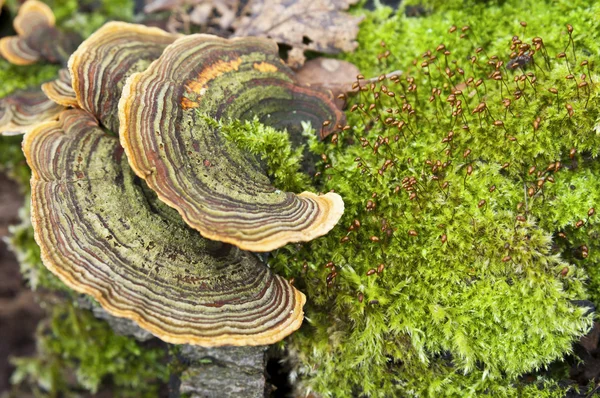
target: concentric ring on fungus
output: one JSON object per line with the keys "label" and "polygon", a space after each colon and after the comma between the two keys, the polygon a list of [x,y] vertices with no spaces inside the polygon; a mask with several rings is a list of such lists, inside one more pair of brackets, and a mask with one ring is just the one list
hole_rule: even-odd
{"label": "concentric ring on fungus", "polygon": [[65,283],[76,291],[92,295],[110,314],[131,319],[166,342],[181,344],[186,343],[206,346],[270,344],[280,340],[298,328],[302,322],[305,297],[282,277],[275,275],[252,254],[230,245],[204,239],[184,223],[175,211],[158,200],[153,192],[129,168],[117,138],[105,133],[92,115],[79,108],[63,112],[58,121],[40,124],[24,137],[23,149],[32,172],[32,221],[44,264]]}
{"label": "concentric ring on fungus", "polygon": [[38,123],[57,119],[59,115],[65,108],[51,101],[41,90],[32,90],[18,91],[6,97],[0,99],[0,135],[13,135],[24,134],[32,128]]}
{"label": "concentric ring on fungus", "polygon": [[10,36],[0,39],[0,55],[13,64],[20,65],[30,65],[42,59],[52,63],[59,63],[66,62],[67,58],[81,40],[80,36],[75,33],[68,33],[58,30],[55,26],[55,17],[50,7],[44,3],[36,0],[27,0],[19,9],[13,23],[17,36]]}
{"label": "concentric ring on fungus", "polygon": [[87,39],[79,47],[71,56],[68,63],[73,89],[80,107],[94,115],[101,124],[116,134],[119,130],[118,106],[122,90],[127,78],[133,73],[145,70],[150,64],[160,56],[165,48],[181,36],[165,32],[161,29],[120,22],[109,22],[96,31]]}
{"label": "concentric ring on fungus", "polygon": [[36,49],[31,48],[27,42],[26,38],[30,36],[37,30],[44,30],[54,27],[55,23],[55,18],[50,7],[43,3],[35,0],[29,0],[20,7],[18,13],[13,22],[14,28],[18,36],[10,36],[0,39],[0,54],[12,64],[21,65],[27,65],[32,64],[38,61],[41,55]]}
{"label": "concentric ring on fungus", "polygon": [[75,93],[71,85],[71,78],[68,69],[59,69],[59,78],[42,84],[41,88],[48,98],[56,103],[66,107],[79,107]]}
{"label": "concentric ring on fungus", "polygon": [[207,238],[226,242],[251,251],[270,251],[291,242],[309,241],[330,231],[343,213],[344,204],[340,196],[334,193],[319,196],[309,192],[294,194],[277,190],[256,162],[232,143],[226,141],[209,120],[247,120],[256,117],[266,124],[280,129],[307,119],[318,129],[326,119],[330,121],[329,129],[340,123],[342,115],[333,103],[331,94],[294,84],[293,73],[279,58],[277,45],[269,40],[257,38],[224,39],[208,35],[191,35],[179,39],[165,49],[161,56],[144,71],[131,75],[124,87],[119,106],[120,138],[132,168],[158,195],[161,200],[179,211],[186,222]]}

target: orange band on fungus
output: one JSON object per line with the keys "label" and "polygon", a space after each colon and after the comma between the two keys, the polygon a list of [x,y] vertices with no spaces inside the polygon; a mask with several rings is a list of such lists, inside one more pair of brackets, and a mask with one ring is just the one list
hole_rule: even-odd
{"label": "orange band on fungus", "polygon": [[219,132],[206,118],[220,120],[257,118],[263,123],[279,128],[298,127],[303,119],[320,128],[327,119],[330,130],[343,118],[331,100],[331,94],[294,84],[292,71],[279,59],[276,43],[265,39],[251,38],[228,40],[206,35],[192,35],[180,39],[166,48],[162,55],[145,70],[130,77],[123,91],[119,107],[121,141],[133,169],[158,195],[161,200],[179,211],[186,222],[207,238],[227,242],[250,251],[270,251],[291,242],[308,241],[325,234],[337,223],[343,212],[344,206],[341,197],[333,192],[322,196],[309,193],[296,194],[280,191],[271,185],[268,178],[256,162],[233,144],[226,142]]}

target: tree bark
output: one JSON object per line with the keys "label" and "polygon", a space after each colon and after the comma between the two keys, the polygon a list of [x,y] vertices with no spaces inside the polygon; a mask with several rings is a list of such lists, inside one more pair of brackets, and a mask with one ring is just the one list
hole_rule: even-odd
{"label": "tree bark", "polygon": [[[265,375],[267,346],[247,347],[220,347],[208,348],[190,345],[180,345],[178,359],[188,367],[179,375],[172,374],[170,384],[170,398],[176,398],[183,394],[191,398],[227,398],[231,397],[250,398],[264,398],[267,385]],[[133,337],[140,341],[147,341],[155,336],[141,328],[134,322],[128,319],[112,316],[99,306],[95,305],[85,296],[81,296],[78,301],[79,306],[92,311],[95,317],[106,321],[117,334]]]}
{"label": "tree bark", "polygon": [[265,397],[266,381],[265,377],[266,355],[267,346],[249,347],[227,347],[207,348],[196,346],[186,345],[181,347],[181,356],[190,361],[190,365],[181,376],[180,393],[188,394],[192,398],[211,398],[230,397],[261,398]]}

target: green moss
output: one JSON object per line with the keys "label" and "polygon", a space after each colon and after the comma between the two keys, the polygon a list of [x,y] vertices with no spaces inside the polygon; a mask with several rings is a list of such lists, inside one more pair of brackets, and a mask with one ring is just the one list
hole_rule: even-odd
{"label": "green moss", "polygon": [[[272,128],[263,125],[256,119],[252,121],[233,121],[226,123],[221,122],[217,124],[226,138],[236,143],[242,150],[247,151],[257,156],[266,163],[266,167],[270,173],[270,178],[277,187],[285,191],[300,192],[311,184],[308,176],[300,172],[300,164],[302,160],[302,154],[304,147],[293,149],[287,132],[278,131]],[[278,154],[274,158],[273,154]]]}
{"label": "green moss", "polygon": [[23,190],[29,191],[29,181],[31,173],[29,168],[26,163],[25,158],[22,152],[21,147],[22,136],[4,137],[0,136],[0,172],[4,172],[20,184]]}
{"label": "green moss", "polygon": [[168,379],[167,366],[164,361],[165,353],[162,348],[148,348],[130,338],[114,334],[108,324],[95,318],[89,311],[79,309],[68,303],[53,307],[52,316],[47,322],[40,325],[38,332],[38,356],[31,358],[17,358],[12,361],[18,367],[12,377],[12,383],[17,384],[27,381],[48,396],[59,396],[70,395],[82,389],[95,393],[103,385],[111,385],[113,393],[117,396],[128,397],[156,397],[161,383]]}
{"label": "green moss", "polygon": [[30,87],[36,87],[46,81],[53,79],[58,71],[58,67],[53,65],[41,65],[19,66],[10,64],[5,60],[0,58],[0,80],[2,83],[0,86],[0,98],[8,95],[18,89],[24,89]]}
{"label": "green moss", "polygon": [[44,290],[61,292],[74,298],[76,295],[42,264],[40,249],[34,238],[34,234],[30,219],[30,200],[28,196],[20,215],[21,223],[10,227],[10,236],[8,242],[11,248],[19,261],[20,271],[32,290]]}
{"label": "green moss", "polygon": [[[99,2],[91,0],[80,1],[74,0],[62,1],[64,0],[47,0],[46,2],[52,6],[54,11],[58,4],[61,11],[60,26],[64,28],[77,32],[86,38],[108,21],[115,20],[129,22],[133,20],[134,0],[103,0]],[[91,10],[91,12],[82,12],[79,10]],[[59,19],[59,14],[56,18]]]}
{"label": "green moss", "polygon": [[[600,79],[594,70],[599,53],[598,5],[575,1],[514,1],[496,2],[430,2],[431,16],[410,19],[383,7],[368,15],[359,35],[359,52],[345,56],[368,77],[398,70],[405,72],[397,82],[387,79],[348,101],[360,108],[348,112],[349,130],[339,135],[338,143],[310,141],[311,151],[323,158],[313,182],[322,191],[335,190],[345,199],[346,211],[341,223],[329,235],[304,245],[290,245],[278,251],[269,263],[277,272],[296,279],[296,285],[308,295],[304,327],[288,340],[303,388],[327,396],[478,396],[561,396],[565,393],[552,379],[524,380],[522,375],[541,369],[571,352],[572,343],[589,329],[593,317],[572,301],[598,296],[598,215],[587,217],[591,207],[598,207],[600,172],[598,168],[600,99],[596,84]],[[516,35],[530,45],[533,37],[543,37],[544,46],[523,69],[507,70],[512,37]],[[574,25],[573,42],[569,41],[566,22]],[[499,59],[498,70],[503,80],[491,79]],[[482,101],[486,103],[486,111],[473,112]],[[441,43],[451,54],[435,51]],[[272,174],[277,174],[277,164],[269,163]],[[448,32],[452,25],[459,27],[453,34]],[[580,65],[585,58],[593,66]],[[434,88],[441,91],[430,99]]]}

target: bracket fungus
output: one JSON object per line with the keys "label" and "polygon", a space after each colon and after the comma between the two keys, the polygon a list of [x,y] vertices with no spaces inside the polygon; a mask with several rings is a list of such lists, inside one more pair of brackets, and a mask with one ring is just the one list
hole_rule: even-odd
{"label": "bracket fungus", "polygon": [[42,59],[52,63],[64,63],[81,40],[78,34],[59,31],[55,26],[55,17],[50,7],[38,0],[28,0],[21,6],[13,24],[18,36],[11,36],[0,39],[0,55],[12,63],[18,65],[27,65],[35,63]]}
{"label": "bracket fungus", "polygon": [[56,103],[66,107],[79,107],[76,96],[71,84],[71,78],[68,69],[59,69],[59,77],[56,79],[42,84],[41,88],[48,98]]}
{"label": "bracket fungus", "polygon": [[270,251],[291,242],[308,241],[325,234],[333,228],[343,213],[344,204],[340,196],[333,192],[321,196],[308,192],[297,194],[282,192],[271,185],[267,176],[249,156],[233,144],[225,141],[211,120],[256,119],[271,126],[281,129],[308,119],[315,126],[333,129],[341,123],[342,115],[333,102],[331,94],[295,84],[293,73],[279,58],[277,45],[269,40],[257,38],[243,38],[228,40],[208,35],[191,35],[179,39],[167,47],[159,58],[143,71],[131,75],[123,90],[119,105],[120,138],[132,168],[158,195],[161,200],[179,211],[186,222],[207,238],[233,244],[245,250]]}
{"label": "bracket fungus", "polygon": [[167,342],[196,344],[205,346],[269,344],[280,340],[298,328],[302,322],[305,297],[284,279],[274,274],[252,254],[230,245],[201,238],[197,232],[186,225],[174,210],[160,202],[154,193],[131,170],[116,137],[105,133],[93,116],[80,109],[65,110],[57,121],[40,124],[25,136],[23,149],[32,171],[32,219],[36,240],[40,246],[44,264],[74,290],[92,295],[111,314],[132,319],[144,328]]}
{"label": "bracket fungus", "polygon": [[115,133],[119,131],[118,105],[122,90],[127,78],[132,74],[146,69],[150,63],[159,57],[167,46],[175,41],[180,35],[170,34],[160,29],[120,22],[109,22],[91,35],[88,39],[83,42],[70,58],[68,64],[74,90],[80,107],[94,115],[104,126]]}
{"label": "bracket fungus", "polygon": [[34,90],[18,91],[6,97],[0,99],[0,135],[13,135],[22,134],[28,131],[38,123],[57,119],[59,114],[64,110],[64,107],[57,104],[49,99],[43,92],[39,90]]}
{"label": "bracket fungus", "polygon": [[227,40],[207,35],[183,37],[152,28],[112,21],[90,36],[68,60],[69,71],[61,70],[59,78],[42,86],[61,112],[58,120],[39,124],[26,134],[22,147],[32,171],[32,222],[44,264],[74,290],[92,295],[111,314],[131,319],[166,342],[209,346],[232,345],[262,345],[277,342],[301,326],[305,297],[286,280],[274,274],[251,253],[243,250],[268,251],[294,241],[306,241],[327,233],[340,219],[345,204],[335,192],[320,196],[306,192],[298,195],[282,192],[273,187],[257,159],[220,135],[218,120],[258,118],[266,124],[280,128],[296,126],[305,119],[322,128],[323,136],[342,122],[343,115],[335,106],[330,93],[294,83],[294,73],[279,60],[276,43],[258,38]]}

